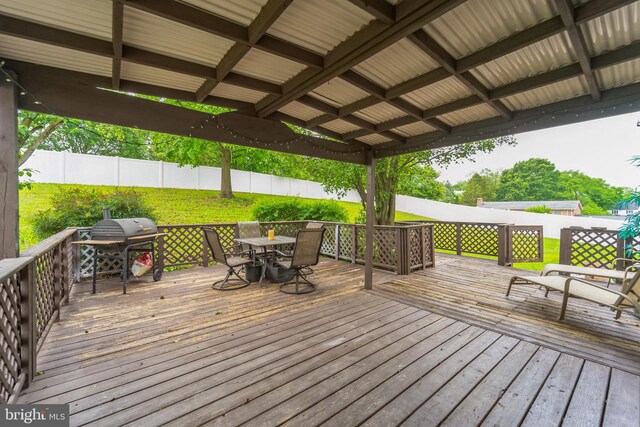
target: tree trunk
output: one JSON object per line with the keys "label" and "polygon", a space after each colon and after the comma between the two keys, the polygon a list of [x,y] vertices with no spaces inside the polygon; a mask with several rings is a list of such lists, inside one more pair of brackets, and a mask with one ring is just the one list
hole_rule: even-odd
{"label": "tree trunk", "polygon": [[229,199],[233,198],[231,178],[231,171],[232,149],[218,142],[218,147],[220,151],[221,157],[221,186],[220,193],[219,197]]}
{"label": "tree trunk", "polygon": [[[20,155],[19,166],[22,166],[45,139],[49,136],[64,122],[63,119],[59,119],[47,125],[47,127],[35,138],[26,146],[26,150]],[[22,147],[27,144],[27,141],[20,141],[21,148]],[[29,129],[30,133],[33,134],[35,131],[35,129]],[[25,123],[23,120],[23,124]]]}

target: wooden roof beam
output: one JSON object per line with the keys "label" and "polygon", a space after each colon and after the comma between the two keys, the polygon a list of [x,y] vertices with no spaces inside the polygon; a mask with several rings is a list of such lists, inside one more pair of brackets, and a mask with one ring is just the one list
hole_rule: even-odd
{"label": "wooden roof beam", "polygon": [[390,3],[385,0],[348,0],[353,4],[369,13],[380,21],[390,25],[396,22],[396,14],[395,7]]}
{"label": "wooden roof beam", "polygon": [[262,8],[257,16],[248,28],[248,44],[237,42],[231,47],[217,65],[215,79],[206,79],[196,92],[196,101],[199,102],[211,93],[218,83],[223,80],[251,49],[251,45],[259,41],[269,28],[279,17],[293,0],[269,0]]}
{"label": "wooden roof beam", "polygon": [[597,101],[601,98],[600,89],[596,78],[591,66],[591,58],[582,32],[575,22],[575,11],[571,0],[556,0],[556,5],[568,34],[589,88],[592,98]]}
{"label": "wooden roof beam", "polygon": [[124,7],[122,1],[114,1],[112,5],[112,42],[113,48],[112,71],[112,88],[116,90],[119,89],[120,83],[123,37],[123,27]]}
{"label": "wooden roof beam", "polygon": [[[316,69],[321,69],[323,65],[323,57],[315,53],[290,43],[285,42],[268,35],[264,35],[252,43],[251,37],[255,39],[269,19],[265,18],[260,20],[252,29],[185,4],[169,0],[127,0],[127,5],[152,14],[222,37],[247,46],[256,48],[294,61]],[[275,2],[274,8],[266,11],[264,15],[277,14],[280,7],[286,7],[286,1],[279,5]]]}

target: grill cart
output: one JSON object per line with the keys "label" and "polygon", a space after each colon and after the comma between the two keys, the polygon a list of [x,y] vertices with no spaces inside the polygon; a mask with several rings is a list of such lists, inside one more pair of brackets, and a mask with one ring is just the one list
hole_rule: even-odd
{"label": "grill cart", "polygon": [[156,261],[156,255],[155,244],[157,240],[162,238],[167,233],[158,233],[156,224],[148,218],[129,218],[127,219],[104,219],[95,224],[90,231],[90,240],[73,242],[72,244],[92,246],[94,250],[93,260],[92,291],[96,294],[96,285],[97,263],[99,259],[121,260],[122,264],[121,276],[123,285],[123,294],[127,294],[127,285],[129,273],[129,254],[137,252],[152,252],[152,272],[154,281],[159,281],[162,276],[162,268]]}

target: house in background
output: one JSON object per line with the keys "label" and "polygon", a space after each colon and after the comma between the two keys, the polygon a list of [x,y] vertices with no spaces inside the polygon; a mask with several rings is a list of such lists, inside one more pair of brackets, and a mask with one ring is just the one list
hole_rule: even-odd
{"label": "house in background", "polygon": [[611,210],[612,215],[619,216],[625,216],[636,213],[640,212],[640,207],[637,201],[631,202],[620,202],[616,204],[615,208]]}
{"label": "house in background", "polygon": [[545,206],[552,210],[554,215],[571,216],[580,216],[583,208],[579,200],[549,201],[519,201],[497,202],[484,202],[482,198],[477,198],[477,206],[483,208],[489,208],[516,211],[524,211],[530,207]]}

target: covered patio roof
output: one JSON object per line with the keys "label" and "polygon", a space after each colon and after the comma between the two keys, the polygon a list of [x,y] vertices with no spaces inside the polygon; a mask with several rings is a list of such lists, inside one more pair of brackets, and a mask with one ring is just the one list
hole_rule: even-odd
{"label": "covered patio roof", "polygon": [[[14,71],[26,94],[19,97],[19,108],[103,122],[363,164],[376,158],[625,113],[640,110],[640,2],[627,0],[515,0],[508,2],[496,0],[349,0],[247,0],[243,1],[93,0],[0,0],[0,52],[4,70]],[[215,117],[95,88],[107,88],[234,108],[238,111]],[[295,124],[336,140],[295,135],[279,121]]]}

